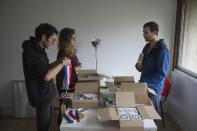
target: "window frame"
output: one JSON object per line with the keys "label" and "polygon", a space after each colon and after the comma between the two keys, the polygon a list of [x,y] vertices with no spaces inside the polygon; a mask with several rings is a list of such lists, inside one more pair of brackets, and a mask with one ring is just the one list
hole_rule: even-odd
{"label": "window frame", "polygon": [[180,57],[181,55],[180,54],[182,51],[182,47],[179,46],[183,46],[182,42],[183,38],[182,36],[184,35],[184,30],[182,34],[181,32],[184,28],[185,18],[186,10],[186,6],[185,2],[190,1],[186,0],[177,0],[177,4],[176,17],[175,34],[174,46],[173,59],[172,72],[175,69],[177,69],[195,78],[197,78],[197,73],[196,73],[185,68],[181,66],[179,66],[178,62],[179,62],[181,58]]}

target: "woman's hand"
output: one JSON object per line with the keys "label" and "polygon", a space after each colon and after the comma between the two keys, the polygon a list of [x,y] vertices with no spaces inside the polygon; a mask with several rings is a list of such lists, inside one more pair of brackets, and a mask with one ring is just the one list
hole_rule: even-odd
{"label": "woman's hand", "polygon": [[71,60],[69,58],[65,57],[64,56],[64,60],[63,58],[61,62],[64,67],[65,65],[68,66],[71,64]]}

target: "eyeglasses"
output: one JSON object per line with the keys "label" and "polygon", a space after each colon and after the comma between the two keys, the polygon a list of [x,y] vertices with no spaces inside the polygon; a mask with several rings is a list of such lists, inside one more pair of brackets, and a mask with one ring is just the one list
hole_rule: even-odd
{"label": "eyeglasses", "polygon": [[56,41],[56,38],[50,38],[47,40],[54,42]]}
{"label": "eyeglasses", "polygon": [[76,37],[71,37],[71,40],[76,40]]}
{"label": "eyeglasses", "polygon": [[72,40],[76,41],[76,37],[71,37],[70,40]]}

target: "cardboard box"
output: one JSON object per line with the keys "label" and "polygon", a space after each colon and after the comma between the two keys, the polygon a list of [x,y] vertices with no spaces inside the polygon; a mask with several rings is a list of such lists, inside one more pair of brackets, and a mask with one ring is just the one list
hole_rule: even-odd
{"label": "cardboard box", "polygon": [[114,83],[112,82],[104,82],[106,83],[106,87],[109,87],[114,85]]}
{"label": "cardboard box", "polygon": [[114,79],[114,83],[115,85],[119,85],[123,82],[133,83],[134,81],[134,76],[115,76]]}
{"label": "cardboard box", "polygon": [[92,83],[84,82],[78,82],[77,84],[76,82],[75,91],[75,95],[80,94],[98,94],[98,100],[75,100],[75,98],[72,98],[72,108],[76,109],[77,108],[95,109],[99,107],[99,98],[100,100],[99,96],[100,98],[99,93],[99,86],[98,82],[90,82]]}
{"label": "cardboard box", "polygon": [[117,92],[121,91],[119,87],[119,85],[113,85],[109,86],[109,91],[112,92]]}
{"label": "cardboard box", "polygon": [[151,92],[154,94],[155,93],[154,90],[150,89],[146,87],[146,83],[134,83],[126,82],[122,82],[121,85],[113,85],[109,87],[109,90],[110,94],[113,93],[123,91],[128,91],[126,92],[130,91],[134,92],[135,96],[136,103],[138,106],[142,105],[153,106],[153,104],[149,97],[148,98],[148,93]]}
{"label": "cardboard box", "polygon": [[97,74],[96,70],[92,69],[87,69],[89,70],[80,70],[78,73],[78,75],[86,76],[89,75],[96,75]]}
{"label": "cardboard box", "polygon": [[78,73],[78,81],[81,82],[98,82],[104,77],[106,76],[102,74],[99,74],[95,71],[97,70],[91,70],[93,69],[89,70],[80,70]]}
{"label": "cardboard box", "polygon": [[[154,108],[153,106],[140,106],[136,107],[136,103],[135,102],[135,97],[133,92],[117,92],[115,93],[116,97],[116,107],[112,108],[107,108],[99,109],[98,112],[99,121],[103,122],[106,121],[115,120],[119,120],[120,127],[120,131],[128,131],[132,130],[137,131],[144,131],[144,124],[143,120],[145,119],[161,119],[161,118]],[[119,108],[120,107],[125,107],[130,108],[137,107],[136,108],[138,111],[142,119],[142,120],[120,120],[118,115],[117,108]]]}
{"label": "cardboard box", "polygon": [[155,94],[154,90],[151,89],[146,86],[146,83],[128,83],[122,82],[120,86],[121,91],[126,91],[126,92],[130,91],[135,93],[135,99],[137,104],[143,104],[152,106],[153,105],[151,101],[148,97],[148,93],[150,93],[156,95],[156,92]]}
{"label": "cardboard box", "polygon": [[78,76],[78,82],[99,82],[102,77],[100,77],[97,75],[93,76]]}

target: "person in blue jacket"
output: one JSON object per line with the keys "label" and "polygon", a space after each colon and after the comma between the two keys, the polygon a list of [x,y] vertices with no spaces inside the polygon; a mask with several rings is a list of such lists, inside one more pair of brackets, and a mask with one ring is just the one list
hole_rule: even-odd
{"label": "person in blue jacket", "polygon": [[158,107],[159,109],[159,105],[161,94],[163,90],[165,77],[168,75],[168,72],[170,60],[170,55],[165,43],[163,39],[159,39],[158,36],[159,27],[157,23],[155,22],[149,22],[143,25],[143,35],[146,42],[148,42],[143,49],[142,54],[143,54],[143,58],[141,63],[136,63],[136,69],[141,72],[141,75],[140,82],[145,82],[149,88],[153,89],[157,95],[149,94],[149,97],[153,103],[157,112],[159,112]]}

